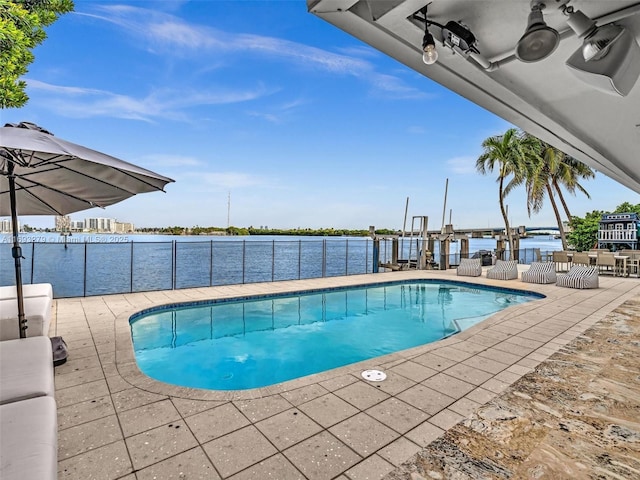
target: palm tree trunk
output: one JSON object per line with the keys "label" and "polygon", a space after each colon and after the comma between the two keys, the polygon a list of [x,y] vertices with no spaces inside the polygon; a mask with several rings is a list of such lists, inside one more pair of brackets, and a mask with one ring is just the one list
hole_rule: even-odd
{"label": "palm tree trunk", "polygon": [[553,191],[550,184],[547,182],[546,186],[548,195],[554,211],[556,218],[561,239],[562,245],[562,250],[567,250],[567,243],[562,221],[554,196]]}
{"label": "palm tree trunk", "polygon": [[504,204],[503,186],[504,182],[504,176],[500,176],[499,195],[499,199],[500,209],[504,220],[509,247],[510,254],[512,258],[515,254],[513,247],[513,240],[507,213]]}
{"label": "palm tree trunk", "polygon": [[553,181],[555,191],[557,192],[560,200],[562,204],[567,217],[569,222],[571,222],[572,216],[570,213],[568,206],[561,191],[560,187],[555,179]]}

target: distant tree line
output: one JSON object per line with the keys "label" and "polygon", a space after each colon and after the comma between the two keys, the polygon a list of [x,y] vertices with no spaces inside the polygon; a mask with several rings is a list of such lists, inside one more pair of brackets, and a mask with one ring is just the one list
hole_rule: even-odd
{"label": "distant tree line", "polygon": [[[308,228],[280,229],[264,227],[239,227],[231,226],[226,228],[222,227],[204,227],[196,226],[191,228],[178,226],[170,226],[168,227],[159,227],[137,228],[136,230],[141,233],[147,233],[171,235],[239,235],[243,236],[250,235],[271,235],[294,236],[356,236],[365,237],[370,235],[369,230],[357,229],[346,229],[324,228],[316,229]],[[389,235],[396,234],[399,232],[389,229],[378,229],[374,232],[379,235]]]}

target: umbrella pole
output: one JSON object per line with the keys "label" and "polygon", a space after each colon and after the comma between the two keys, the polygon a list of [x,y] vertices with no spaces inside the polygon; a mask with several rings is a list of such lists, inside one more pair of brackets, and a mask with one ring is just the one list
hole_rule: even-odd
{"label": "umbrella pole", "polygon": [[19,231],[16,205],[14,163],[10,161],[8,163],[8,176],[10,200],[12,227],[13,243],[12,254],[15,264],[16,287],[18,308],[18,325],[20,338],[26,338],[26,321],[24,312],[23,291],[22,287],[21,264],[22,253],[19,243]]}

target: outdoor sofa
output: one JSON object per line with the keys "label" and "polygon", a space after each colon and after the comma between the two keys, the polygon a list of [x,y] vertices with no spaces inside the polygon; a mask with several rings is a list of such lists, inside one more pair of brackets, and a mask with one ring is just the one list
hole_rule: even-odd
{"label": "outdoor sofa", "polygon": [[547,284],[556,283],[557,277],[555,269],[555,262],[532,262],[529,269],[521,273],[521,280],[526,283],[543,284]]}
{"label": "outdoor sofa", "polygon": [[25,285],[25,311],[29,320],[28,338],[20,338],[17,322],[17,301],[15,297],[15,287],[0,287],[0,403],[0,477],[4,480],[20,480],[29,479],[48,480],[57,478],[57,411],[54,392],[53,354],[51,340],[47,335],[51,314],[52,291],[51,284]]}
{"label": "outdoor sofa", "polygon": [[566,274],[558,274],[556,284],[557,286],[564,287],[582,289],[590,289],[599,287],[598,267],[590,267],[579,265],[573,265]]}
{"label": "outdoor sofa", "polygon": [[[23,304],[28,327],[26,333],[28,337],[40,336],[48,334],[51,318],[51,309],[53,298],[53,291],[51,283],[23,284]],[[0,341],[20,338],[17,320],[18,315],[17,298],[17,291],[15,286],[2,286],[0,290]]]}
{"label": "outdoor sofa", "polygon": [[481,258],[470,259],[468,258],[462,258],[459,265],[456,270],[457,276],[470,276],[474,277],[481,276],[482,272]]}
{"label": "outdoor sofa", "polygon": [[505,261],[501,260],[497,260],[495,266],[487,270],[486,278],[490,279],[505,280],[517,279],[518,277],[517,262],[513,260]]}
{"label": "outdoor sofa", "polygon": [[[27,337],[32,337],[46,335],[48,334],[51,318],[52,298],[45,296],[40,296],[36,297],[26,297],[23,301],[25,317],[27,320],[27,328],[26,333]],[[0,300],[0,341],[20,338],[20,332],[18,324],[18,314],[17,299],[8,299]]]}
{"label": "outdoor sofa", "polygon": [[[51,283],[39,283],[37,284],[25,284],[22,288],[24,298],[41,297],[46,297],[53,298],[53,291]],[[17,299],[17,290],[16,286],[12,285],[10,286],[4,286],[0,287],[0,300]]]}

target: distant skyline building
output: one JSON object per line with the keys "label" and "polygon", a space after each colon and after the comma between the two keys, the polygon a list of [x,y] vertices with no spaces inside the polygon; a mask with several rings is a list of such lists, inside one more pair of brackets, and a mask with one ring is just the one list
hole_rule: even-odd
{"label": "distant skyline building", "polygon": [[55,219],[55,231],[62,232],[67,232],[71,230],[71,221],[70,216],[66,215],[67,216],[56,216]]}
{"label": "distant skyline building", "polygon": [[81,232],[84,230],[84,221],[71,221],[70,227],[72,231]]}
{"label": "distant skyline building", "polygon": [[[1,219],[0,222],[0,233],[12,233],[12,223],[10,218],[8,219]],[[20,231],[21,226],[19,222],[18,223],[18,230]]]}
{"label": "distant skyline building", "polygon": [[136,230],[133,223],[123,222],[115,222],[115,227],[114,233],[132,233]]}
{"label": "distant skyline building", "polygon": [[135,231],[135,227],[133,223],[127,222],[119,222],[114,218],[90,217],[80,221],[74,221],[68,216],[55,216],[55,231],[62,232],[84,232],[107,233],[131,233]]}

